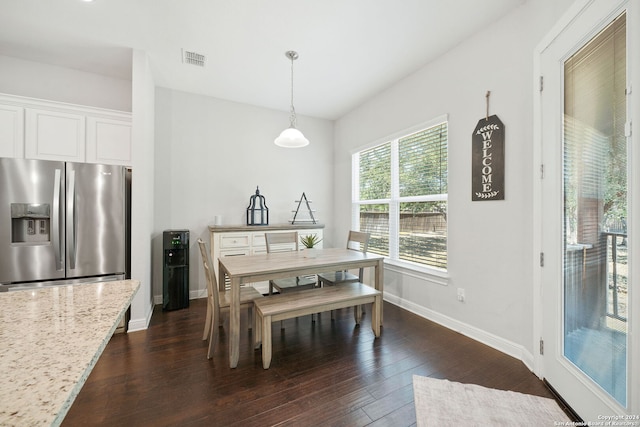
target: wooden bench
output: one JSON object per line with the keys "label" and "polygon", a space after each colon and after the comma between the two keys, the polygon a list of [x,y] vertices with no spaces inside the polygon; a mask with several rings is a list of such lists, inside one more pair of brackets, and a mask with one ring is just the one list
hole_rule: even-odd
{"label": "wooden bench", "polygon": [[[254,335],[256,349],[262,344],[262,354],[263,368],[268,369],[270,365],[272,356],[272,323],[281,320],[317,313],[369,303],[373,303],[371,318],[372,329],[376,337],[380,336],[382,304],[382,295],[380,291],[361,283],[357,282],[270,296],[255,300],[255,324]],[[356,324],[360,323],[359,313],[356,317]]]}

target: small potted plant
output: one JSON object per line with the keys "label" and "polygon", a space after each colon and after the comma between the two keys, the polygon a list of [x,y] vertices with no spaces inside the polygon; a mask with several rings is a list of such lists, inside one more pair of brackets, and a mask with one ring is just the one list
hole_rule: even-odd
{"label": "small potted plant", "polygon": [[305,256],[310,257],[315,257],[314,248],[322,239],[318,238],[317,234],[308,234],[310,235],[300,236],[300,240],[307,250],[305,252]]}

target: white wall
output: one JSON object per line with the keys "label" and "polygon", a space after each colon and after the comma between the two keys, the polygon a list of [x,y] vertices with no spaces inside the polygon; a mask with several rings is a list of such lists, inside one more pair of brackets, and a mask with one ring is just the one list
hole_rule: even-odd
{"label": "white wall", "polygon": [[154,118],[155,87],[153,77],[146,53],[136,49],[133,53],[132,129],[132,198],[131,239],[131,277],[141,281],[140,288],[131,305],[131,318],[129,324],[129,331],[144,329],[148,326],[153,310],[152,277],[152,242],[154,226],[153,219],[154,191]]}
{"label": "white wall", "polygon": [[[297,149],[285,149],[274,145],[273,140],[289,123],[289,112],[278,111],[162,88],[156,88],[155,175],[154,292],[157,304],[161,301],[162,287],[162,230],[167,229],[189,229],[191,241],[190,254],[190,289],[192,297],[206,296],[206,287],[196,240],[199,236],[209,244],[207,227],[213,223],[214,215],[223,215],[223,224],[244,224],[248,200],[258,185],[268,204],[271,224],[287,223],[295,202],[304,191],[313,204],[320,222],[327,225],[326,231],[330,233],[329,225],[335,223],[332,217],[333,163],[333,122],[298,115],[297,126],[311,142],[309,146]],[[329,237],[326,244],[332,244]]]}
{"label": "white wall", "polygon": [[0,93],[5,93],[23,96],[122,111],[131,111],[132,105],[132,96],[131,81],[113,78],[67,68],[0,55]]}
{"label": "white wall", "polygon": [[[449,114],[449,213],[448,234],[449,259],[448,270],[450,277],[447,285],[439,284],[422,275],[408,274],[388,267],[385,272],[385,292],[388,299],[522,359],[528,364],[532,364],[533,344],[532,268],[533,262],[531,231],[533,222],[532,213],[533,166],[532,159],[533,52],[536,45],[570,4],[571,0],[547,0],[527,3],[418,71],[338,120],[335,126],[334,154],[336,183],[349,182],[351,174],[350,153],[363,145],[444,114]],[[490,114],[497,114],[505,125],[505,201],[471,202],[471,134],[478,120],[485,116],[485,93],[491,91]],[[345,234],[350,226],[350,186],[336,185],[334,202],[336,235]],[[456,288],[465,288],[467,301],[460,303],[456,297]]]}

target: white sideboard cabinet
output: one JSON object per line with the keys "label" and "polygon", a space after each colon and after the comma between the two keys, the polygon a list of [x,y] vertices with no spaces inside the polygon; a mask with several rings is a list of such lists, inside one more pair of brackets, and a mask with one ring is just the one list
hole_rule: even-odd
{"label": "white sideboard cabinet", "polygon": [[[323,239],[323,233],[324,225],[320,224],[282,224],[280,225],[256,226],[245,226],[241,225],[229,226],[209,226],[210,238],[210,251],[216,277],[218,281],[220,280],[218,269],[218,258],[230,256],[240,256],[263,253],[266,252],[265,232],[280,232],[297,231],[300,236],[315,234],[319,239]],[[259,282],[252,284],[260,293],[268,294],[268,282]],[[322,249],[322,241],[316,246]],[[303,246],[300,242],[298,247],[303,248]]]}
{"label": "white sideboard cabinet", "polygon": [[0,157],[71,161],[85,163],[115,164],[128,166],[132,165],[131,113],[4,94],[0,94]]}

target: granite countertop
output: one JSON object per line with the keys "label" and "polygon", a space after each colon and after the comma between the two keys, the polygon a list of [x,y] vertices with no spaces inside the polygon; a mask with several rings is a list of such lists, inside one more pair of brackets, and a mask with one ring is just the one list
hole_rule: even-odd
{"label": "granite countertop", "polygon": [[139,280],[125,280],[108,282],[50,287],[34,290],[24,290],[0,293],[0,425],[7,426],[59,425],[82,387],[139,288]]}

